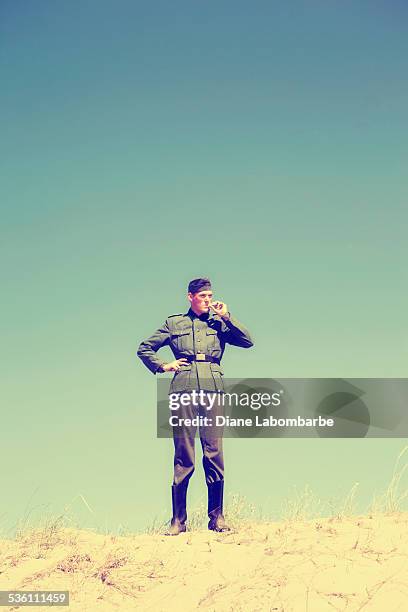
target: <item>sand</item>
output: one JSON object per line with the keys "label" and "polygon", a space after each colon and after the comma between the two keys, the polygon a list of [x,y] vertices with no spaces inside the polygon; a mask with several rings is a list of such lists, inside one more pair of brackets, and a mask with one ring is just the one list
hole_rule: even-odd
{"label": "sand", "polygon": [[[248,612],[318,612],[339,610],[371,612],[404,612],[408,610],[408,513],[399,513],[269,523],[248,523],[231,533],[216,533],[205,530],[192,531],[173,537],[154,535],[115,536],[98,534],[87,530],[60,529],[55,531],[32,531],[20,540],[0,540],[0,590],[70,590],[70,606],[55,609],[74,611],[137,611],[156,612],[178,610],[185,612],[193,610]],[[24,610],[15,606],[3,610]],[[40,605],[36,610],[51,609]]]}

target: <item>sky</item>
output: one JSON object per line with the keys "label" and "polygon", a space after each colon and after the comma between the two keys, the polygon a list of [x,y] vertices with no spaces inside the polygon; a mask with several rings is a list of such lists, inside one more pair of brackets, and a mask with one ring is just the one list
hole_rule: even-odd
{"label": "sky", "polygon": [[[247,352],[231,346],[222,363],[229,377],[405,378],[407,347],[407,204],[408,10],[405,2],[319,0],[195,3],[88,0],[21,2],[3,0],[0,6],[0,138],[2,423],[1,461],[3,490],[0,529],[10,535],[19,523],[39,520],[47,512],[72,511],[79,524],[112,531],[144,529],[156,517],[163,522],[171,515],[172,441],[155,438],[156,379],[135,356],[139,343],[160,326],[168,315],[187,310],[186,286],[193,277],[210,276],[215,293],[248,328],[256,344]],[[278,509],[294,488],[309,485],[321,498],[343,498],[357,481],[360,511],[388,484],[405,439],[228,439],[224,441],[226,495],[242,495],[261,509]],[[199,504],[206,496],[198,443],[197,468],[190,487],[189,505]]]}

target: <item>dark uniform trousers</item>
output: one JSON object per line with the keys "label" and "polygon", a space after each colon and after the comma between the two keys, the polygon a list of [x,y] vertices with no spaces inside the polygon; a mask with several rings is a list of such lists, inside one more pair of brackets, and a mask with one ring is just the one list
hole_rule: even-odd
{"label": "dark uniform trousers", "polygon": [[[207,485],[224,479],[224,463],[222,438],[223,426],[216,424],[216,417],[224,414],[224,407],[219,394],[211,393],[212,398],[210,403],[208,396],[204,395],[201,401],[191,401],[186,405],[181,405],[175,413],[180,424],[173,425],[173,438],[175,451],[174,456],[174,471],[173,484],[179,484],[190,479],[195,469],[195,439],[198,427],[203,455],[202,461]],[[184,419],[197,419],[199,424],[185,424]]]}

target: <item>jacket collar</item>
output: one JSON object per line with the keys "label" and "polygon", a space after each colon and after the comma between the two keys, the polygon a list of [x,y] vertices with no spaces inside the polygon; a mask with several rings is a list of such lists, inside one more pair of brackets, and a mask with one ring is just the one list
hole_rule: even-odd
{"label": "jacket collar", "polygon": [[210,313],[204,313],[199,316],[191,309],[191,306],[186,314],[193,320],[194,319],[198,319],[202,321],[208,321],[210,317]]}

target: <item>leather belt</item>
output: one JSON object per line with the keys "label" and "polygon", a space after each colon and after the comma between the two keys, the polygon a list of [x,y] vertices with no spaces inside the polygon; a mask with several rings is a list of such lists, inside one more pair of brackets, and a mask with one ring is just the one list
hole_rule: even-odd
{"label": "leather belt", "polygon": [[195,361],[196,362],[206,362],[215,363],[219,365],[220,365],[220,359],[206,354],[200,353],[196,353],[198,354],[188,355],[182,355],[178,358],[183,358],[187,359],[190,363]]}

